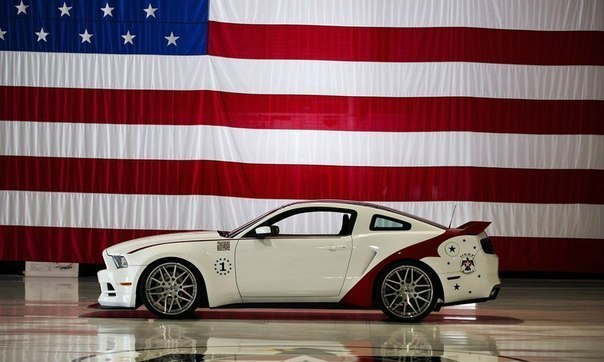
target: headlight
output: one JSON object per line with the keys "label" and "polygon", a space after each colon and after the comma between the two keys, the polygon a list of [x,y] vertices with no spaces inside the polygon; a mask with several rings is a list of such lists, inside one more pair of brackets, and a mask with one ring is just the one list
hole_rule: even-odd
{"label": "headlight", "polygon": [[111,255],[112,258],[114,263],[118,269],[120,268],[124,268],[128,267],[128,263],[125,257],[120,255]]}

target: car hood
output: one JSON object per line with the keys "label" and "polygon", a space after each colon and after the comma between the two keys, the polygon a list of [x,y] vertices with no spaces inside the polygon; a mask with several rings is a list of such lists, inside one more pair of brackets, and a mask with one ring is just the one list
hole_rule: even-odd
{"label": "car hood", "polygon": [[225,239],[216,231],[197,231],[193,232],[186,232],[180,233],[164,234],[140,238],[127,241],[111,246],[105,250],[108,255],[121,255],[143,248],[150,246],[155,245],[173,242],[186,241],[201,241],[220,240]]}

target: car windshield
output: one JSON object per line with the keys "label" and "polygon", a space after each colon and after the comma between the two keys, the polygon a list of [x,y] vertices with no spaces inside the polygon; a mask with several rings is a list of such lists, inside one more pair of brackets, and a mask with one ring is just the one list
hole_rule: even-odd
{"label": "car windshield", "polygon": [[[254,219],[242,225],[237,228],[232,230],[229,232],[227,232],[225,236],[228,238],[232,238],[239,234],[242,231],[246,229],[252,225],[253,224],[259,221],[275,211],[276,210],[271,210]],[[282,206],[278,209],[283,208]]]}

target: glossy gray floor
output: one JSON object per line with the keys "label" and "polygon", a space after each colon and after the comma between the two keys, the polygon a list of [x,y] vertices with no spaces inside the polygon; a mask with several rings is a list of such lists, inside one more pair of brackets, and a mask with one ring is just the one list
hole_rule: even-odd
{"label": "glossy gray floor", "polygon": [[143,308],[136,311],[109,311],[88,308],[96,301],[98,290],[95,278],[75,279],[31,278],[0,276],[0,361],[317,361],[579,361],[604,361],[604,281],[504,280],[502,292],[497,300],[486,303],[445,309],[430,316],[421,324],[399,324],[386,321],[378,311],[290,309],[243,309],[199,310],[196,319],[178,321],[156,320]]}

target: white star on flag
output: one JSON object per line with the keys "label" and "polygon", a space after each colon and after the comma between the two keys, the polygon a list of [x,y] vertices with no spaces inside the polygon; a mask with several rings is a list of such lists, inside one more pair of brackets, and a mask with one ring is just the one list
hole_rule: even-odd
{"label": "white star on flag", "polygon": [[91,43],[91,37],[95,34],[92,34],[88,33],[87,29],[85,29],[85,32],[79,35],[82,39],[81,43],[82,43],[86,42]]}
{"label": "white star on flag", "polygon": [[62,7],[57,8],[61,11],[61,12],[60,16],[62,17],[64,15],[70,16],[70,11],[72,8],[73,7],[68,7],[65,2],[64,2]]}
{"label": "white star on flag", "polygon": [[3,31],[0,27],[0,39],[5,40],[4,36],[7,32],[8,31]]}
{"label": "white star on flag", "polygon": [[44,31],[43,27],[41,27],[40,31],[34,33],[38,36],[37,41],[40,42],[42,40],[46,42],[47,42],[46,36],[50,34],[49,33]]}
{"label": "white star on flag", "polygon": [[132,44],[133,46],[133,38],[137,36],[135,35],[131,35],[129,29],[127,33],[127,34],[121,36],[124,38],[124,45],[128,43]]}
{"label": "white star on flag", "polygon": [[30,6],[24,4],[22,0],[19,5],[15,5],[15,6],[17,9],[18,10],[17,15],[22,14],[20,13],[27,14],[27,8]]}
{"label": "white star on flag", "polygon": [[146,18],[150,17],[151,16],[155,18],[155,10],[156,12],[158,8],[153,8],[151,4],[149,2],[148,8],[145,9],[145,7],[143,10],[146,14]]}
{"label": "white star on flag", "polygon": [[114,7],[110,7],[108,3],[108,1],[103,9],[102,7],[101,10],[104,12],[103,17],[109,16],[113,17],[112,12],[114,9]]}
{"label": "white star on flag", "polygon": [[168,40],[167,46],[171,45],[172,44],[176,46],[177,46],[176,41],[176,40],[180,38],[179,36],[174,36],[173,31],[172,33],[171,31],[170,36],[167,36],[164,38]]}

